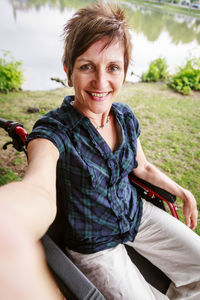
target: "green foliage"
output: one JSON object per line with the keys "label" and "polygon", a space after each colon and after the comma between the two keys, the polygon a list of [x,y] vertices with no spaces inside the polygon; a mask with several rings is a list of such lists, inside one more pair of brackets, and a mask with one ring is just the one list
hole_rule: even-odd
{"label": "green foliage", "polygon": [[161,81],[165,80],[168,76],[168,70],[167,72],[168,66],[166,62],[165,58],[159,58],[153,61],[152,61],[147,72],[142,74],[142,78],[141,76],[143,82],[152,82]]}
{"label": "green foliage", "polygon": [[14,181],[18,181],[20,180],[20,176],[16,175],[13,171],[8,169],[4,167],[0,167],[0,186],[8,183]]}
{"label": "green foliage", "polygon": [[189,94],[194,90],[199,91],[200,89],[200,58],[197,59],[193,58],[194,59],[189,59],[186,63],[184,67],[179,67],[179,71],[174,75],[171,78],[169,82],[169,86],[176,90],[176,91],[181,93],[185,95]]}
{"label": "green foliage", "polygon": [[12,57],[9,56],[10,53],[7,51],[2,51],[4,57],[0,57],[0,92],[2,92],[6,93],[12,91],[16,91],[21,89],[21,86],[24,80],[24,78],[22,68],[22,63],[21,61],[17,61]]}
{"label": "green foliage", "polygon": [[195,58],[189,59],[183,67],[178,67],[178,72],[170,77],[167,71],[168,66],[165,59],[163,58],[159,58],[153,61],[152,61],[147,72],[142,74],[141,78],[143,82],[144,82],[167,81],[168,85],[178,92],[185,95],[191,94],[192,90],[199,91],[200,91],[200,58]]}

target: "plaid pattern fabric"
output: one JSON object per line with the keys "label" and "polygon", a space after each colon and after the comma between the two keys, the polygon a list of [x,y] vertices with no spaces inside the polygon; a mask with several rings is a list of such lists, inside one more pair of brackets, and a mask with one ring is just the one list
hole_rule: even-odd
{"label": "plaid pattern fabric", "polygon": [[83,253],[91,253],[113,247],[120,243],[134,240],[140,223],[142,211],[142,204],[134,187],[130,185],[128,175],[133,169],[137,167],[136,155],[137,149],[137,138],[140,133],[138,121],[128,106],[120,103],[113,103],[111,110],[114,114],[120,125],[122,130],[122,143],[118,149],[113,153],[105,141],[92,124],[89,119],[78,112],[70,103],[75,98],[72,96],[67,96],[60,107],[48,113],[37,121],[32,132],[29,136],[28,141],[37,138],[46,138],[53,142],[60,152],[60,156],[57,166],[57,193],[58,209],[61,213],[60,222],[63,221],[65,243],[68,248]]}

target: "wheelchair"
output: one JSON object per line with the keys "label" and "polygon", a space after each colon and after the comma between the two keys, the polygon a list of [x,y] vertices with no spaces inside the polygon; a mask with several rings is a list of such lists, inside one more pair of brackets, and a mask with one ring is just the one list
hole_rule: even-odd
{"label": "wheelchair", "polygon": [[[101,300],[106,299],[99,291],[73,263],[68,257],[65,251],[63,243],[61,225],[59,221],[59,211],[54,221],[47,232],[41,239],[45,253],[47,263],[62,293],[66,298],[68,300]],[[137,189],[139,196],[152,203],[162,209],[166,211],[166,204],[167,206],[167,210],[170,210],[173,216],[178,219],[178,216],[174,204],[176,197],[168,192],[145,181],[137,177],[132,172],[129,176],[130,183]],[[147,282],[164,294],[166,293],[171,282],[169,278],[159,269],[148,260],[131,247],[126,245],[126,249],[131,259],[140,271]],[[3,128],[12,139],[2,147],[5,150],[10,143],[18,151],[24,151],[26,154],[25,144],[28,134],[24,129],[22,124],[0,118],[0,128]]]}

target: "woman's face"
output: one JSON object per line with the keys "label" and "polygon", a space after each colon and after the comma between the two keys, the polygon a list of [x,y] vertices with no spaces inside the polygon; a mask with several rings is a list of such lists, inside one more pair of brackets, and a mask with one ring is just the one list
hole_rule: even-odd
{"label": "woman's face", "polygon": [[85,115],[89,117],[93,114],[102,114],[109,111],[112,104],[115,99],[118,92],[124,81],[124,47],[122,43],[116,40],[115,40],[108,46],[104,48],[107,38],[103,38],[89,47],[88,50],[78,57],[75,62],[71,78],[71,81],[75,90],[75,99],[74,106]]}

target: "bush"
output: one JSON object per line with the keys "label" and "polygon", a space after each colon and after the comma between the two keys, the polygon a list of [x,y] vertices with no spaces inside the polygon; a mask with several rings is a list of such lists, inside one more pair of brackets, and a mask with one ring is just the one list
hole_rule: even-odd
{"label": "bush", "polygon": [[142,81],[147,82],[157,81],[161,81],[165,80],[168,76],[168,70],[167,72],[168,66],[165,59],[163,58],[159,58],[151,62],[150,67],[149,65],[149,70],[145,73],[143,73],[141,77]]}
{"label": "bush", "polygon": [[24,79],[22,68],[22,62],[20,61],[14,61],[16,60],[8,55],[11,54],[7,51],[2,51],[4,57],[0,57],[0,92],[2,92],[6,93],[10,91],[16,91],[20,89]]}
{"label": "bush", "polygon": [[179,67],[179,71],[174,75],[171,78],[168,85],[177,91],[185,95],[191,93],[193,89],[194,90],[199,91],[200,89],[200,58],[197,59],[193,58],[194,59],[189,59],[186,63],[184,67]]}

